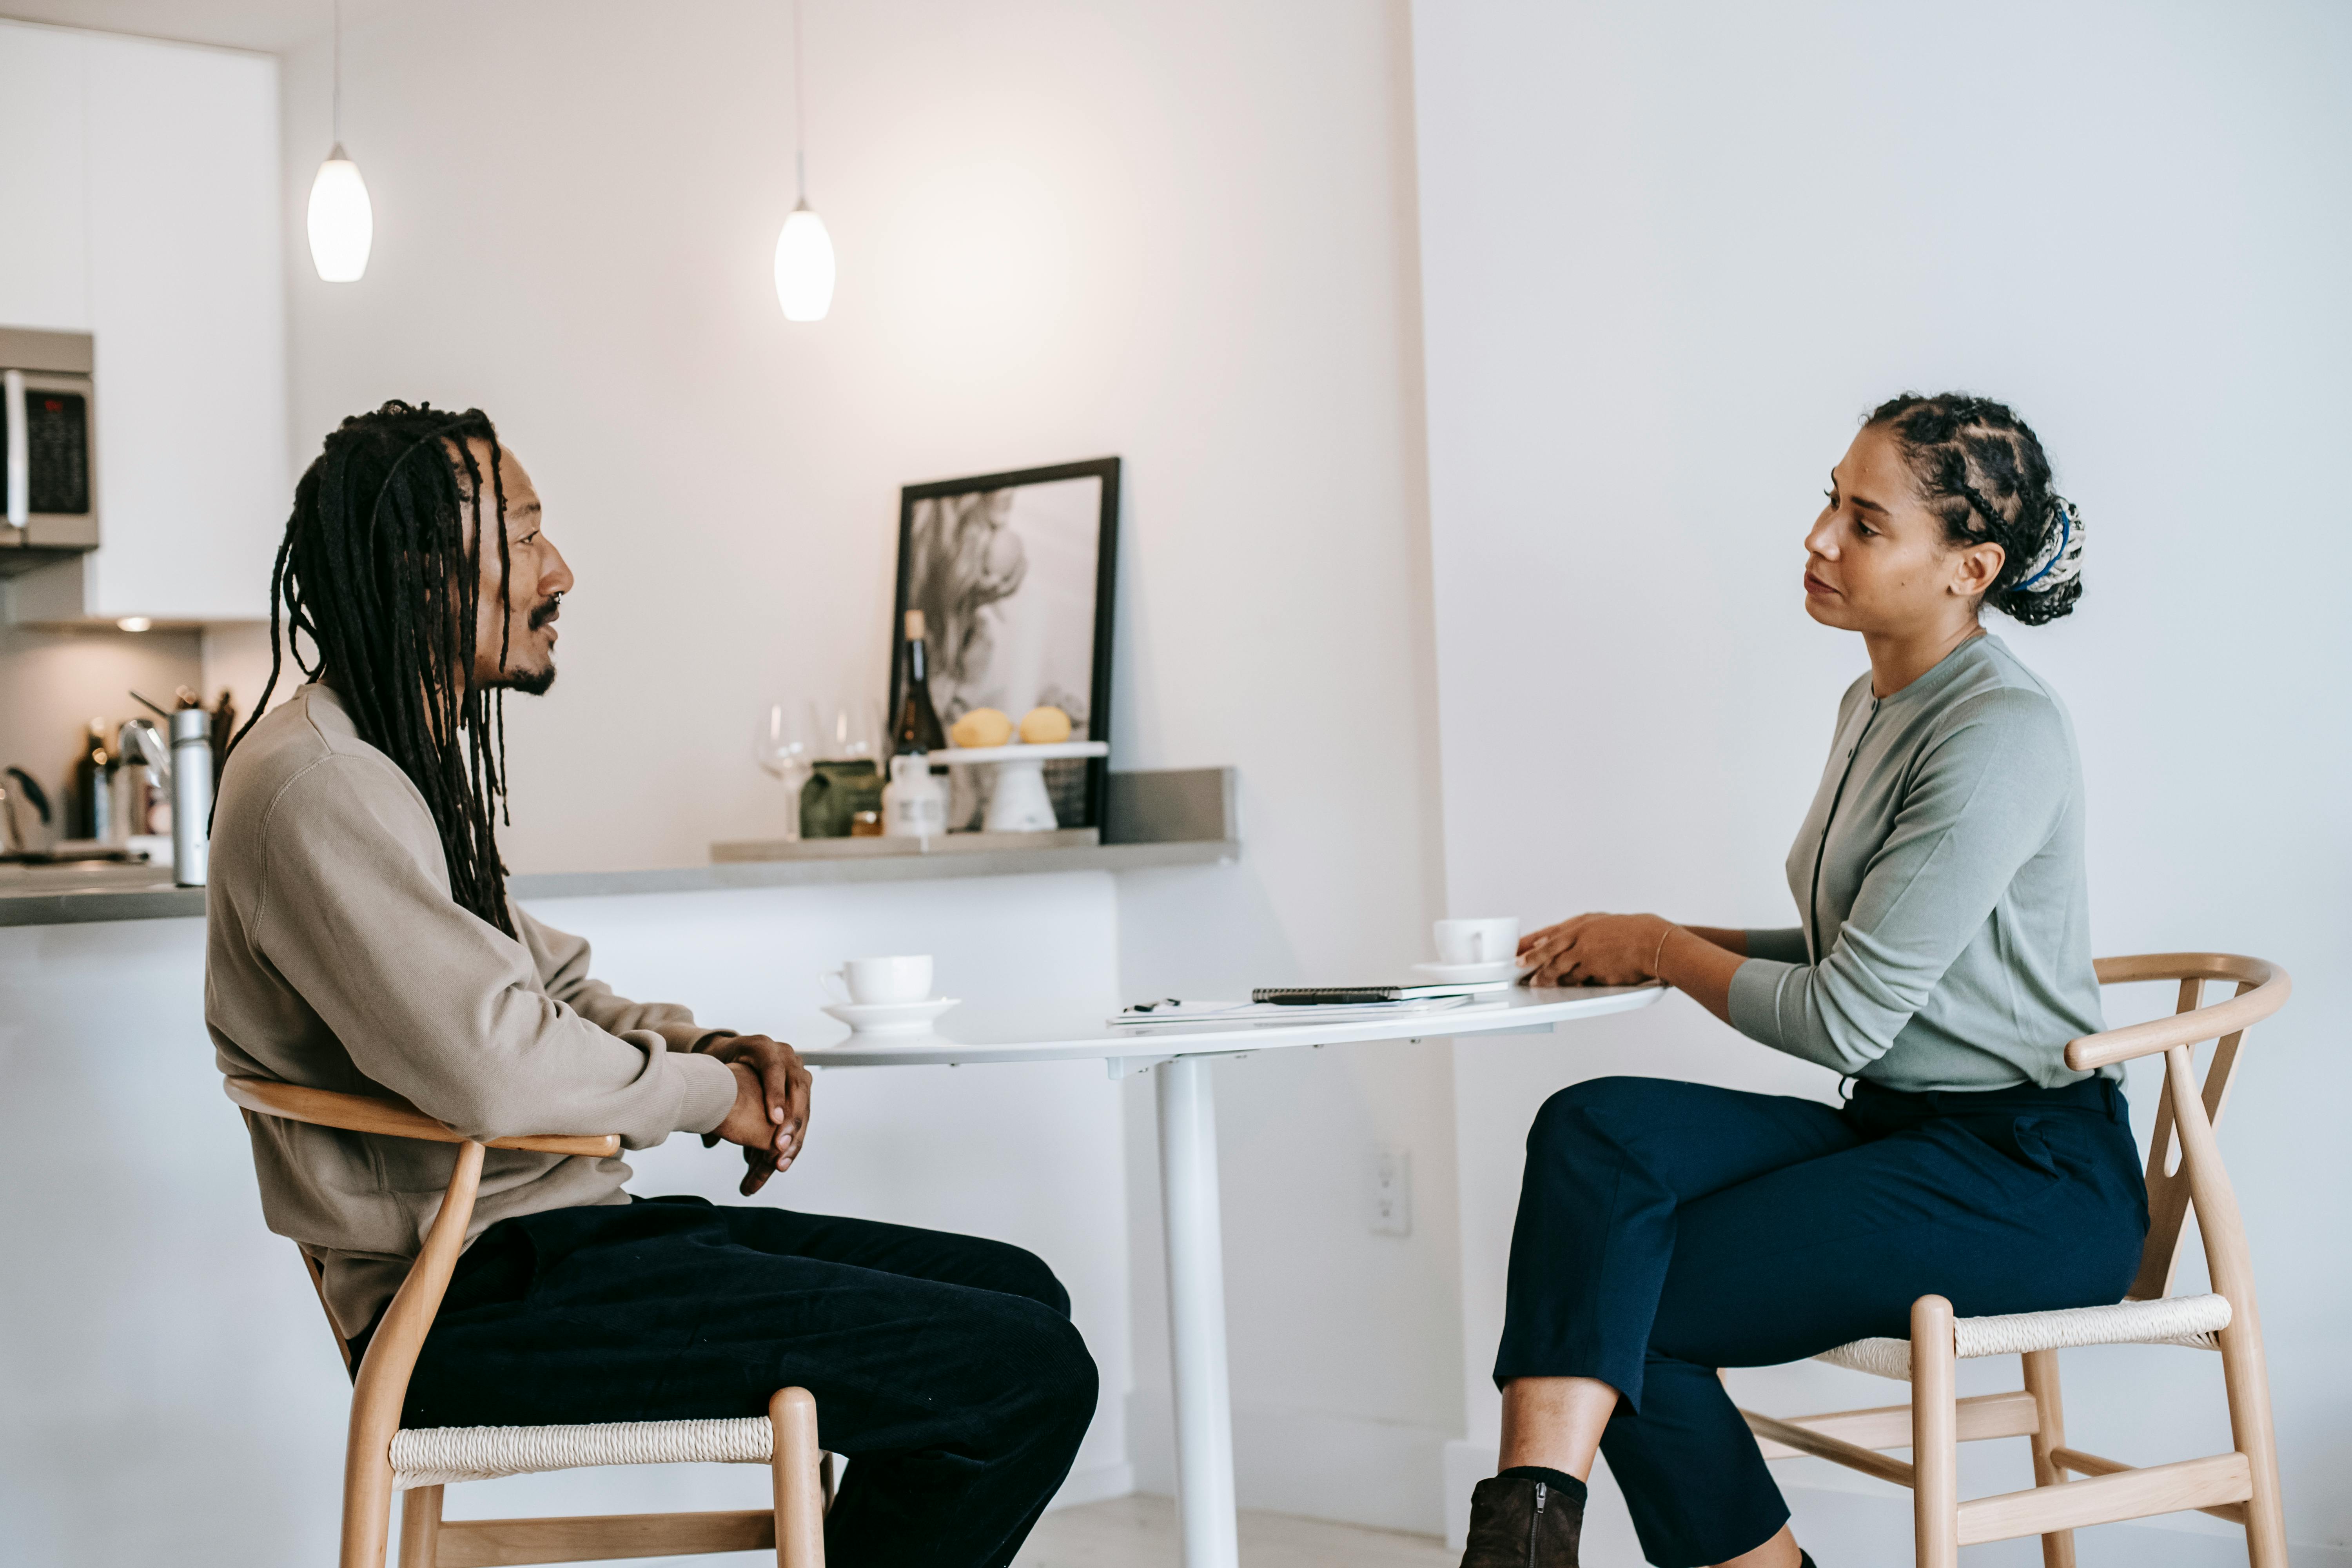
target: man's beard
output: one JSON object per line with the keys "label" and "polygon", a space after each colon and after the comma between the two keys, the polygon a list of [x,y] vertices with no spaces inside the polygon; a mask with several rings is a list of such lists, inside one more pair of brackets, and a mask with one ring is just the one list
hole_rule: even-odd
{"label": "man's beard", "polygon": [[[516,690],[527,695],[542,695],[552,687],[557,672],[551,655],[549,663],[542,668],[535,670],[502,668],[498,678],[488,684],[493,689]],[[527,625],[531,631],[539,630],[557,617],[560,613],[560,595],[554,595],[534,607],[528,618]]]}

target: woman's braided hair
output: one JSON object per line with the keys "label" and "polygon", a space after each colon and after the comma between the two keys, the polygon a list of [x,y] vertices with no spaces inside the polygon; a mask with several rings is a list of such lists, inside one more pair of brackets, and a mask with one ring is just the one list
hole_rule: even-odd
{"label": "woman's braided hair", "polygon": [[1953,546],[1997,542],[2006,552],[2002,570],[1984,597],[1993,607],[2026,625],[2042,625],[2070,613],[2081,595],[2083,523],[2079,510],[2053,489],[2050,465],[2037,435],[2004,404],[1959,393],[1928,396],[1906,393],[1877,406],[1864,421],[1864,428],[1885,426],[1895,436],[1927,507],[1941,519]]}
{"label": "woman's braided hair", "polygon": [[[474,679],[482,541],[496,538],[503,599],[509,563],[499,441],[491,421],[476,408],[457,413],[394,401],[343,421],[300,479],[271,583],[272,664],[269,680],[230,752],[264,712],[281,669],[280,605],[285,614],[284,647],[306,676],[331,686],[360,737],[389,756],[422,794],[439,831],[454,901],[509,935],[514,935],[490,809],[505,795],[502,689],[484,689]],[[486,474],[469,443],[486,444],[492,457]],[[297,633],[317,651],[316,664],[304,661]],[[486,489],[495,507],[490,528],[484,528]]]}

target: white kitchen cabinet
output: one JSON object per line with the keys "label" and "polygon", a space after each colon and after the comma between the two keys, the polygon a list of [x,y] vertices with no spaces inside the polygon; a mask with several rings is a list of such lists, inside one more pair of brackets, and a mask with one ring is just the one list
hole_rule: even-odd
{"label": "white kitchen cabinet", "polygon": [[0,326],[88,330],[82,79],[85,35],[61,29],[0,24],[0,134],[7,152],[0,160],[0,214],[5,214],[6,241],[0,245]]}
{"label": "white kitchen cabinet", "polygon": [[265,616],[269,566],[290,499],[286,442],[285,331],[277,61],[269,57],[95,33],[0,24],[0,84],[30,83],[36,109],[10,91],[4,117],[13,139],[36,117],[64,127],[37,139],[38,169],[5,176],[28,205],[11,207],[11,249],[32,233],[41,254],[0,274],[0,324],[82,328],[95,336],[95,445],[101,546],[93,555],[18,579],[10,591],[16,619],[49,621],[147,616],[160,621],[209,622]]}

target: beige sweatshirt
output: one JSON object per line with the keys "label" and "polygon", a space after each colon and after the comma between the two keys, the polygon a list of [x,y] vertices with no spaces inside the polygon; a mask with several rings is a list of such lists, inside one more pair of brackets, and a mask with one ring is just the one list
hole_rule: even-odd
{"label": "beige sweatshirt", "polygon": [[[205,1016],[224,1075],[257,1077],[362,1095],[393,1094],[476,1138],[542,1133],[618,1134],[629,1149],[658,1144],[669,1132],[714,1130],[732,1106],[737,1086],[729,1067],[690,1047],[709,1033],[682,1006],[632,1003],[589,976],[589,944],[512,910],[518,942],[453,902],[439,837],[423,796],[388,756],[361,740],[331,690],[314,682],[260,721],[238,746],[222,781],[211,848]],[[372,1323],[421,1246],[454,1168],[457,1146],[358,1134],[247,1113],[266,1222],[321,1262],[328,1306],[347,1337]],[[620,1161],[489,1150],[467,1240],[502,1218],[560,1207],[623,1203],[629,1167]]]}

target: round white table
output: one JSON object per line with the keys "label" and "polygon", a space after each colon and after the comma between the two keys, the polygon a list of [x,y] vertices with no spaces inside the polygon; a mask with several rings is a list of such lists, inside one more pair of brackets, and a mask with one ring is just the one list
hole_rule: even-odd
{"label": "round white table", "polygon": [[811,1066],[837,1068],[1104,1059],[1114,1078],[1155,1069],[1173,1383],[1179,1502],[1185,1568],[1238,1568],[1235,1505],[1216,1149],[1209,1061],[1273,1049],[1492,1035],[1549,1033],[1559,1024],[1648,1006],[1664,994],[1658,986],[1629,988],[1515,989],[1456,1009],[1348,1021],[1112,1026],[1099,1009],[960,1008],[945,1016],[938,1032],[908,1037],[840,1037],[829,1044],[800,1047]]}

